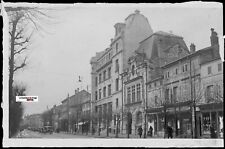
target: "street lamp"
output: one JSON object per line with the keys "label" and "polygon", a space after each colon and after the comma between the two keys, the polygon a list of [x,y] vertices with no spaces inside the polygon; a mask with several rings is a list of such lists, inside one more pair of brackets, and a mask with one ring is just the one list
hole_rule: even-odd
{"label": "street lamp", "polygon": [[122,129],[121,133],[123,133],[123,114],[124,108],[123,110],[124,103],[123,102],[124,98],[123,100],[124,93],[123,95],[124,89],[124,84],[123,86],[124,82],[123,81],[124,77],[129,73],[127,72],[122,72],[124,73],[120,74],[121,78],[122,82],[121,80],[122,84],[122,107],[121,120],[122,118],[121,125],[121,131]]}

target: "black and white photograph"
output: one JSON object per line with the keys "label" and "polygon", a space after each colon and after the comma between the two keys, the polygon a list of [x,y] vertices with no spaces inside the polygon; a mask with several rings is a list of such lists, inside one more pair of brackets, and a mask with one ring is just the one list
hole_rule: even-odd
{"label": "black and white photograph", "polygon": [[3,117],[2,122],[3,132],[3,146],[8,147],[77,147],[186,147],[224,147],[224,101],[223,79],[224,51],[223,18],[223,3],[213,2],[157,3],[75,3],[68,4],[60,3],[10,3],[1,1],[1,15],[3,19],[3,61],[3,94],[2,99]]}

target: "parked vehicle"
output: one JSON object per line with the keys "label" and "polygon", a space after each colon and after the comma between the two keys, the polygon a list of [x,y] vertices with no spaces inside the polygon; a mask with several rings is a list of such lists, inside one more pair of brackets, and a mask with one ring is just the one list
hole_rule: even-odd
{"label": "parked vehicle", "polygon": [[53,127],[51,126],[44,126],[42,130],[43,133],[48,133],[52,134],[53,132]]}

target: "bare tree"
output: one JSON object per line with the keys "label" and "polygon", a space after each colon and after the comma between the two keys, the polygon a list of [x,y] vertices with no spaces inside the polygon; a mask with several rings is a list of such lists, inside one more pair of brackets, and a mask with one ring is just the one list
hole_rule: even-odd
{"label": "bare tree", "polygon": [[[14,76],[15,72],[16,72],[21,69],[22,69],[27,65],[27,61],[28,57],[23,55],[24,52],[28,50],[29,45],[33,42],[31,42],[31,37],[32,37],[35,30],[38,31],[42,30],[43,28],[40,23],[41,22],[45,19],[49,19],[50,17],[43,12],[44,9],[39,8],[35,7],[5,7],[5,9],[8,15],[9,19],[9,33],[10,37],[9,42],[10,42],[9,47],[9,53],[10,51],[9,58],[9,113],[15,113],[12,111],[15,111],[15,106],[19,105],[15,101],[15,97],[13,91],[15,87],[13,86]],[[12,137],[14,134],[14,129],[19,129],[13,127],[14,119],[15,121],[14,117],[10,117],[9,122],[10,124],[9,137]],[[20,114],[23,113],[21,109]],[[17,113],[19,112],[18,110]],[[17,123],[19,122],[18,120]]]}

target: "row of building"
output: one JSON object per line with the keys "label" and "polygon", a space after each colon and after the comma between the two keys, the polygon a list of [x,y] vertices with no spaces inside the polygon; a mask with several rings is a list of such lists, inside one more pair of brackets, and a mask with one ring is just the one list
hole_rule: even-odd
{"label": "row of building", "polygon": [[60,131],[75,133],[75,132],[80,133],[82,133],[90,129],[90,125],[91,103],[91,95],[88,91],[84,90],[79,91],[79,87],[75,92],[74,95],[69,96],[69,93],[68,95],[65,99],[61,101],[61,104],[57,105],[56,105],[40,114],[35,114],[27,116],[24,119],[24,124],[32,128],[41,128],[45,126],[52,126],[55,132]]}
{"label": "row of building", "polygon": [[145,137],[151,125],[153,128],[153,135],[164,137],[166,125],[171,125],[174,130],[174,135],[182,137],[198,137],[209,136],[210,132],[210,126],[213,126],[216,131],[218,137],[223,136],[223,64],[220,58],[219,51],[219,46],[217,34],[212,27],[210,37],[211,45],[203,49],[196,50],[195,44],[191,44],[189,49],[182,37],[162,31],[154,32],[153,31],[146,17],[137,10],[126,18],[124,23],[117,23],[114,25],[115,29],[115,35],[108,48],[101,52],[97,52],[96,56],[92,57],[90,63],[92,67],[91,77],[92,81],[91,98],[92,119],[91,127],[103,133],[112,133],[137,134],[137,127],[143,127]]}
{"label": "row of building", "polygon": [[137,10],[126,18],[124,23],[117,23],[114,25],[115,29],[115,35],[108,48],[101,52],[97,52],[95,56],[91,58],[90,62],[91,66],[91,94],[84,90],[80,91],[76,90],[74,95],[70,96],[63,100],[61,104],[50,109],[50,115],[47,124],[52,125],[55,130],[60,129],[61,131],[78,132],[84,130],[101,135],[118,134],[137,134],[137,128],[142,127],[144,131],[145,138],[151,125],[153,129],[153,136],[164,137],[166,133],[165,129],[167,125],[171,125],[174,131],[174,136],[179,137],[209,137],[210,133],[210,127],[214,127],[216,131],[217,137],[223,137],[223,63],[220,58],[219,51],[219,46],[217,33],[212,28],[210,39],[211,45],[203,49],[196,50],[194,43],[187,47],[183,37],[162,31],[154,32],[153,31],[146,17]]}

